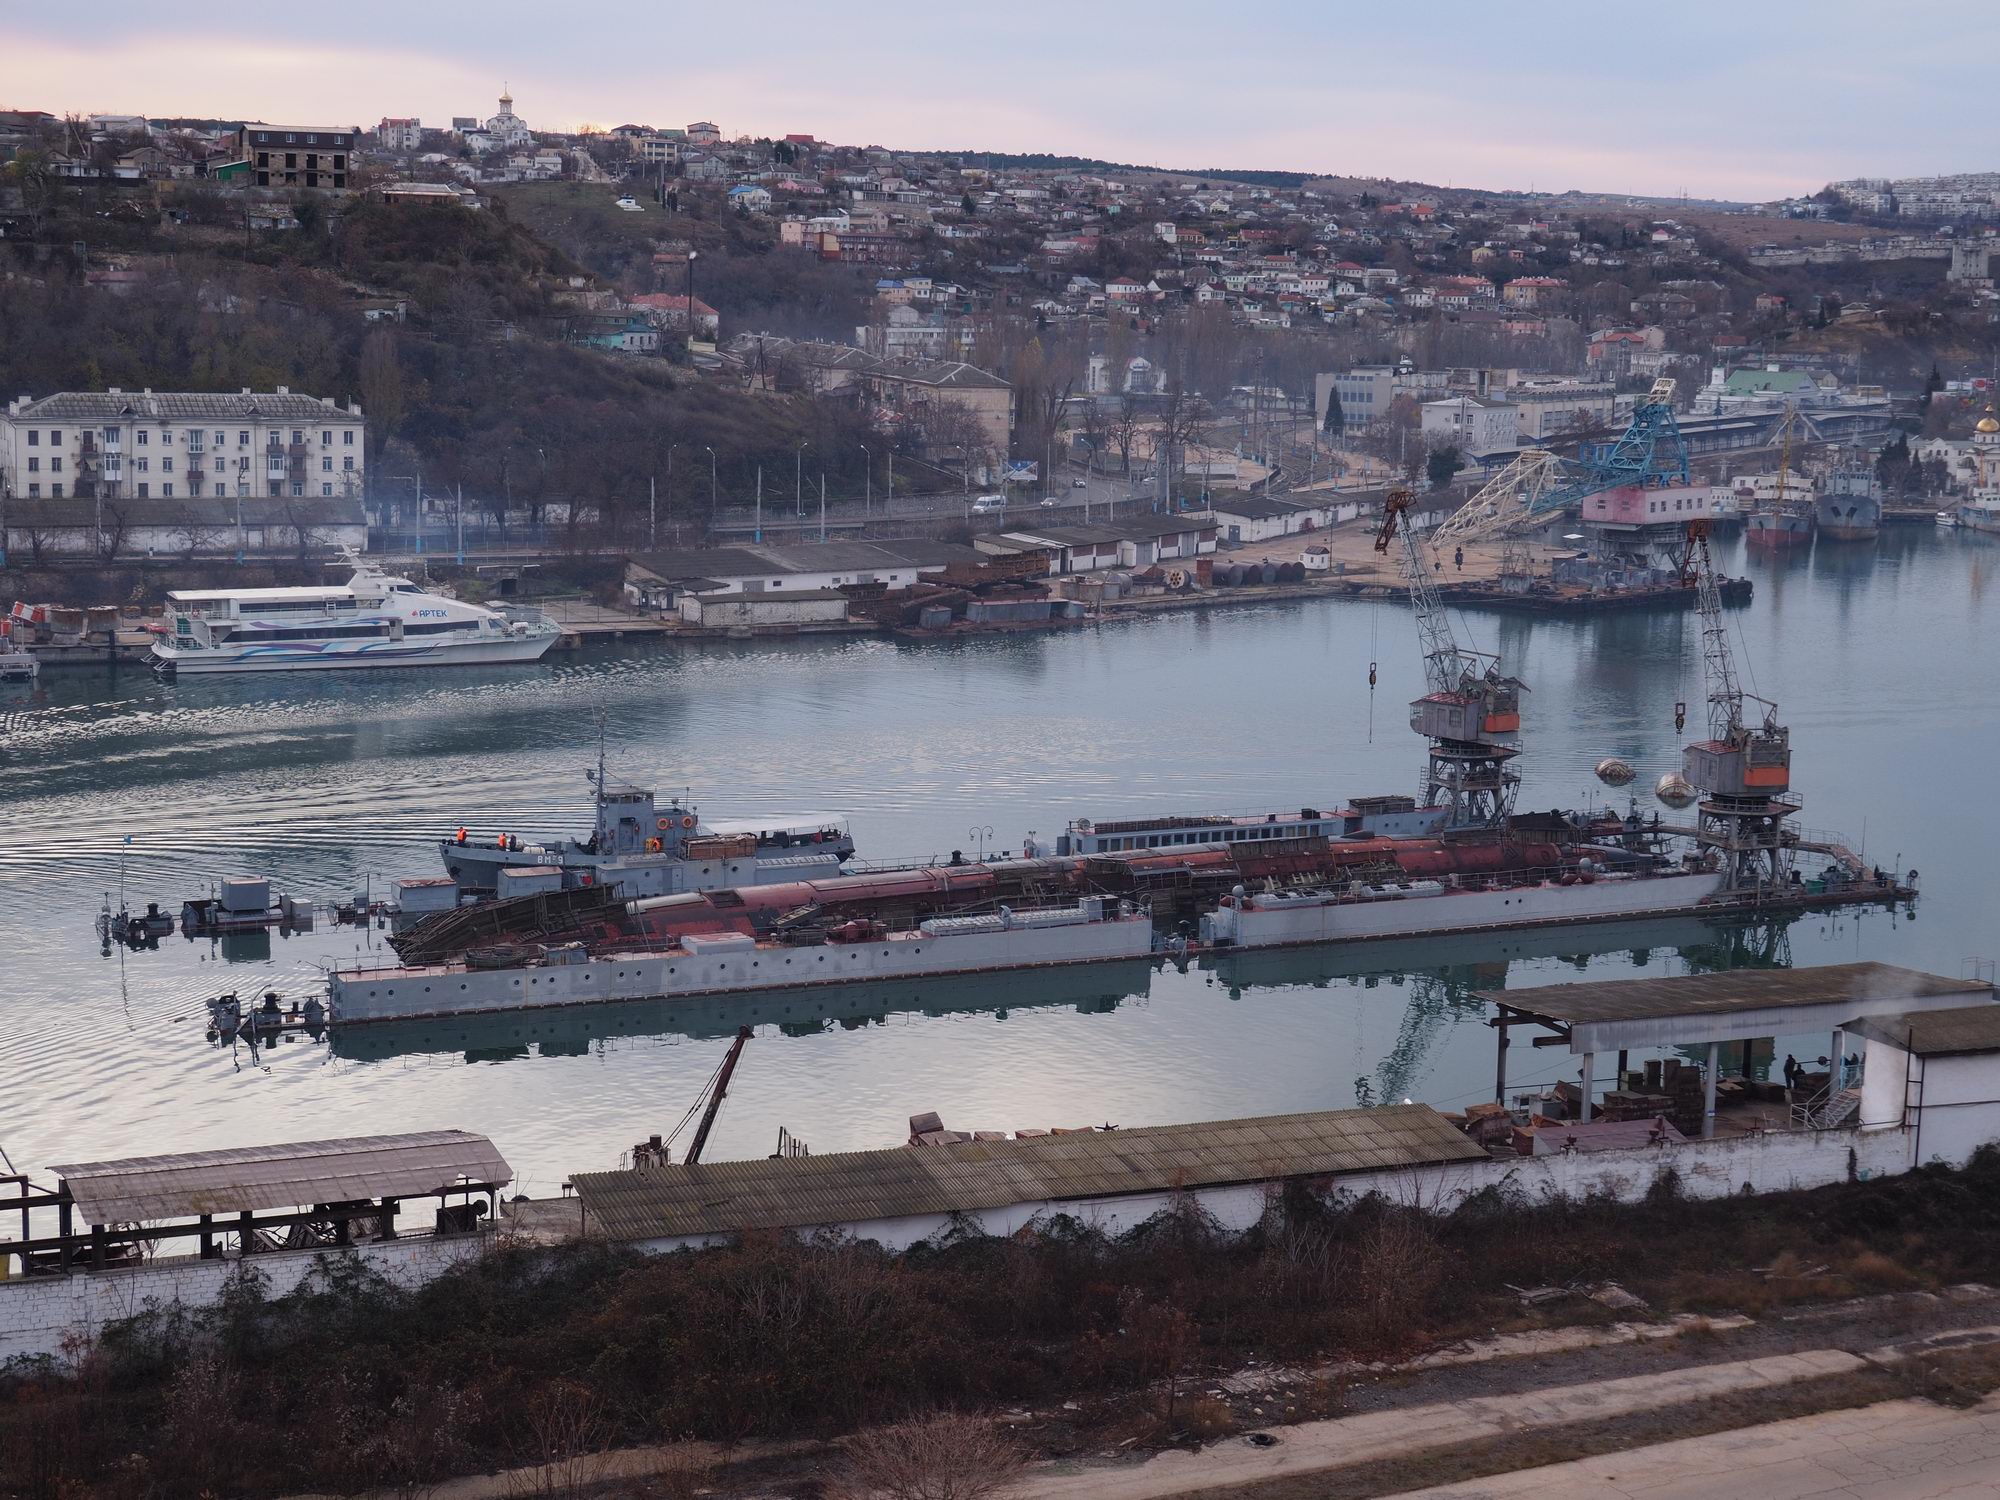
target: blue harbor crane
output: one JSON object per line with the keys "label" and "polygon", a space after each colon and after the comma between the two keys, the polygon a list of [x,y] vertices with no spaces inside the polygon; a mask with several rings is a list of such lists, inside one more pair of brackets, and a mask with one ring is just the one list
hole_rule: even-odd
{"label": "blue harbor crane", "polygon": [[1646,400],[1637,405],[1627,430],[1613,442],[1582,445],[1575,459],[1564,458],[1546,449],[1524,450],[1433,532],[1432,543],[1475,541],[1529,531],[1602,491],[1631,485],[1648,486],[1691,482],[1688,447],[1671,409],[1675,381],[1663,378],[1656,380]]}

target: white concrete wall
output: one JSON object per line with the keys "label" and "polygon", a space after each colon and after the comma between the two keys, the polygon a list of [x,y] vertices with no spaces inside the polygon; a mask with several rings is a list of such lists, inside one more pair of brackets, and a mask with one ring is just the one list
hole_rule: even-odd
{"label": "white concrete wall", "polygon": [[[1914,1131],[1887,1129],[1771,1133],[1624,1151],[1487,1159],[1391,1171],[1348,1174],[1337,1179],[1340,1189],[1358,1198],[1374,1192],[1400,1203],[1448,1213],[1468,1197],[1488,1188],[1517,1188],[1531,1199],[1602,1194],[1628,1202],[1643,1198],[1667,1168],[1679,1173],[1681,1193],[1694,1198],[1719,1198],[1744,1191],[1771,1192],[1821,1186],[1847,1180],[1850,1169],[1863,1178],[1897,1174],[1911,1169]],[[1038,1217],[1063,1213],[1115,1236],[1129,1230],[1172,1204],[1174,1194],[1156,1192],[1089,1200],[1011,1204],[963,1216],[994,1236],[1013,1235]],[[1192,1190],[1191,1196],[1227,1230],[1241,1231],[1258,1223],[1274,1190],[1261,1183]],[[936,1214],[826,1226],[899,1252],[950,1228],[950,1216]],[[714,1245],[728,1236],[693,1236],[640,1242],[638,1248],[653,1254]],[[2000,1136],[2000,1105],[1995,1105],[1994,1130]],[[1922,1146],[1927,1160],[1934,1155],[1928,1138]]]}
{"label": "white concrete wall", "polygon": [[1913,1154],[1917,1165],[1939,1160],[1961,1167],[1980,1146],[2000,1140],[2000,1100],[1995,1099],[1993,1058],[1990,1054],[1918,1058],[1919,1082],[1915,1094],[1917,1106],[1912,1112]]}
{"label": "white concrete wall", "polygon": [[[0,1283],[0,1366],[15,1357],[56,1356],[87,1347],[105,1324],[171,1304],[205,1305],[216,1301],[240,1261],[178,1257],[145,1266],[104,1272],[14,1279]],[[387,1243],[373,1242],[347,1251],[305,1250],[258,1254],[249,1262],[267,1278],[273,1298],[291,1292],[313,1272],[321,1256],[352,1255],[398,1284],[411,1288],[430,1280],[452,1266],[484,1254],[493,1241],[489,1234],[445,1238],[417,1237]]]}

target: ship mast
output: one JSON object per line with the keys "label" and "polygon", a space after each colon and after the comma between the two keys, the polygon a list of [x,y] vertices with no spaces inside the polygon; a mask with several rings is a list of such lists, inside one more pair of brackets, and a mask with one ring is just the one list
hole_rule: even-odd
{"label": "ship mast", "polygon": [[1374,548],[1385,555],[1400,526],[1404,546],[1402,566],[1417,621],[1428,692],[1410,705],[1412,728],[1430,742],[1424,785],[1425,806],[1449,808],[1446,828],[1504,830],[1520,779],[1508,763],[1520,752],[1499,738],[1519,733],[1521,682],[1500,673],[1498,656],[1459,646],[1407,515],[1414,496],[1408,488],[1395,488],[1385,498],[1383,521]]}

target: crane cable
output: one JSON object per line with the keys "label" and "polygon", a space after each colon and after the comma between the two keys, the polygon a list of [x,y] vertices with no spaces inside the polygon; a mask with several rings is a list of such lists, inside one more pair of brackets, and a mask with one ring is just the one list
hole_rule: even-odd
{"label": "crane cable", "polygon": [[1378,672],[1379,616],[1380,608],[1379,603],[1371,604],[1371,657],[1368,667],[1368,684],[1369,688],[1367,730],[1367,741],[1372,745],[1373,713]]}

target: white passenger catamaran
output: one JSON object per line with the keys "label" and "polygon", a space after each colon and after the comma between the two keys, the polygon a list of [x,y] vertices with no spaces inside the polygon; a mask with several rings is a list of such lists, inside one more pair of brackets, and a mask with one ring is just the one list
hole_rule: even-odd
{"label": "white passenger catamaran", "polygon": [[174,591],[167,595],[168,632],[155,643],[150,658],[155,669],[167,675],[404,666],[438,666],[538,661],[556,641],[560,627],[541,618],[522,618],[432,592],[407,579],[388,575],[371,563],[357,562],[348,583],[341,586]]}

